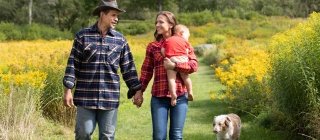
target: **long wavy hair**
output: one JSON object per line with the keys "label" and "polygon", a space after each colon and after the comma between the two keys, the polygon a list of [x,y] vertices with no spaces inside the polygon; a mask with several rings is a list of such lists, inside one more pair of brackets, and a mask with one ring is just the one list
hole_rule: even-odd
{"label": "long wavy hair", "polygon": [[[161,15],[165,16],[167,20],[167,22],[173,26],[171,29],[171,34],[175,33],[174,32],[174,27],[178,24],[176,19],[173,13],[172,13],[168,11],[161,11],[157,14],[156,19],[157,21],[158,16]],[[160,36],[157,32],[157,29],[156,31],[155,29],[154,36],[157,41],[161,41],[159,40],[163,39],[163,35],[160,34]],[[155,23],[156,25],[156,22]]]}

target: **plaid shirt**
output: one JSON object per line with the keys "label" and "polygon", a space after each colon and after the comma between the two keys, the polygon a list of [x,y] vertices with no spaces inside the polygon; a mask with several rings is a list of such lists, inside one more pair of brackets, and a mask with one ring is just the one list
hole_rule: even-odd
{"label": "plaid shirt", "polygon": [[137,74],[135,66],[131,52],[127,42],[122,34],[112,29],[109,30],[105,36],[101,36],[97,23],[92,26],[84,29],[77,33],[73,45],[64,76],[63,83],[65,87],[71,89],[75,86],[74,101],[75,105],[93,109],[101,109],[106,110],[118,108],[119,104],[120,90],[120,79],[117,71],[120,67],[123,79],[129,89],[133,89],[141,87]]}
{"label": "plaid shirt", "polygon": [[[163,58],[164,58],[161,53],[161,48],[164,44],[162,39],[162,41],[156,42],[157,41],[150,43],[147,47],[146,54],[141,70],[141,74],[140,81],[142,85],[142,92],[144,92],[150,80],[151,80],[154,74],[154,79],[152,89],[152,95],[158,97],[170,97],[170,93],[169,93],[167,77],[166,70],[163,65]],[[175,71],[186,73],[192,73],[196,71],[197,71],[198,65],[196,57],[192,48],[188,56],[190,61],[186,63],[176,63]],[[180,76],[177,76],[176,83],[176,90],[177,96],[181,96],[187,92],[187,90]]]}

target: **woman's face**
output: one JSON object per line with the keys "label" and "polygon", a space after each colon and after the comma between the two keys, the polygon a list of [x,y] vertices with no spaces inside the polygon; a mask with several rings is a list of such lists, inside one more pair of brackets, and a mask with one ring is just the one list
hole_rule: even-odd
{"label": "woman's face", "polygon": [[157,34],[165,35],[165,34],[169,33],[169,32],[173,26],[168,22],[166,16],[162,15],[159,15],[156,20],[156,28]]}

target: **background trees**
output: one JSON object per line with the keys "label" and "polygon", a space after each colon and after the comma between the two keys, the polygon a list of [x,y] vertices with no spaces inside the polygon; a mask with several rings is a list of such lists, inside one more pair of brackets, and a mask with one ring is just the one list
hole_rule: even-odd
{"label": "background trees", "polygon": [[[281,15],[292,17],[307,17],[311,12],[320,10],[320,0],[266,0],[229,0],[225,1],[217,0],[200,0],[202,1],[187,0],[118,0],[119,7],[124,8],[127,12],[120,17],[123,19],[131,19],[140,20],[151,19],[159,9],[173,11],[171,12],[178,13],[199,12],[204,10],[208,10],[214,12],[219,12],[224,16],[239,15],[250,12],[254,12],[268,16]],[[89,25],[90,21],[94,21],[95,17],[91,16],[92,11],[100,0],[0,0],[0,22],[11,22],[17,24],[28,24],[30,19],[29,16],[29,9],[32,8],[32,16],[31,21],[36,23],[43,24],[57,28],[61,30],[67,30],[73,32],[80,30],[78,29]],[[30,6],[30,2],[32,2],[32,6]]]}

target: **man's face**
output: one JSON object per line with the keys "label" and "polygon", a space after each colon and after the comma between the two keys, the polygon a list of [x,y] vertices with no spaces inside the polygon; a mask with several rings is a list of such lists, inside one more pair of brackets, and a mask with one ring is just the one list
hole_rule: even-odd
{"label": "man's face", "polygon": [[108,12],[104,12],[102,13],[100,18],[101,18],[102,23],[106,25],[108,29],[109,28],[115,28],[115,27],[118,22],[118,16],[120,12],[116,10],[111,10]]}

